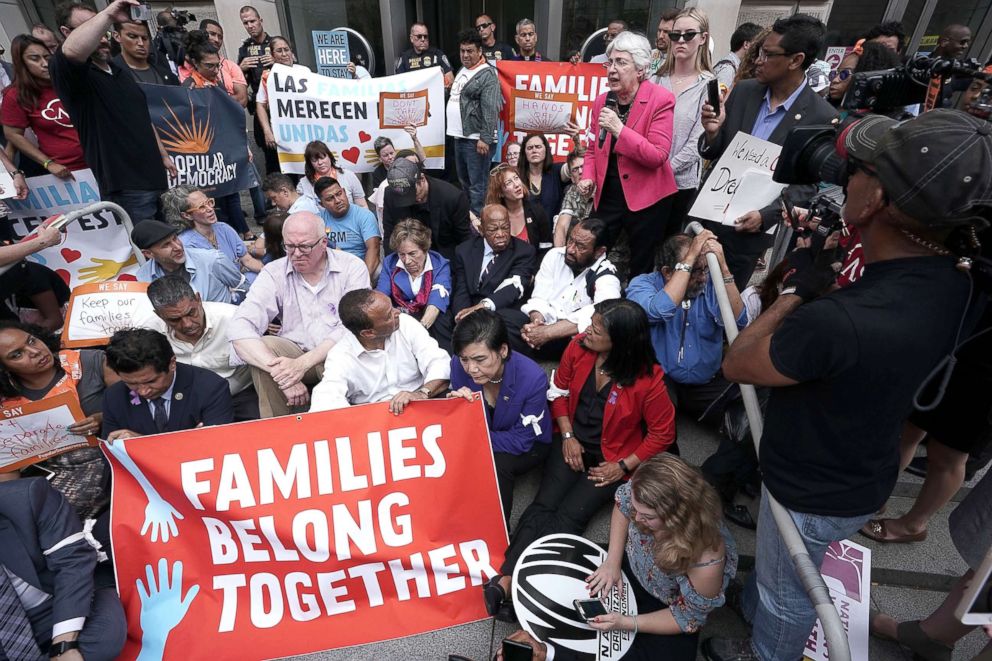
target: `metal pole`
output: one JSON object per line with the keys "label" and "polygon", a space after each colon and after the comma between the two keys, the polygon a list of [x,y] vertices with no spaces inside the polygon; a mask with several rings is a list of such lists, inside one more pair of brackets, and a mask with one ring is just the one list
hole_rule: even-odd
{"label": "metal pole", "polygon": [[[832,661],[850,661],[850,650],[848,638],[821,574],[811,559],[795,524],[786,509],[765,490],[763,497],[768,497],[775,523],[793,561],[797,574],[817,612],[827,640]],[[763,420],[754,386],[750,384],[739,384],[756,452],[759,448],[763,427]],[[738,335],[737,326],[725,285],[719,277],[712,278],[728,342],[732,344]],[[711,275],[720,273],[719,260],[715,254],[707,252],[706,257]],[[687,226],[694,235],[700,233],[703,227],[695,221]]]}

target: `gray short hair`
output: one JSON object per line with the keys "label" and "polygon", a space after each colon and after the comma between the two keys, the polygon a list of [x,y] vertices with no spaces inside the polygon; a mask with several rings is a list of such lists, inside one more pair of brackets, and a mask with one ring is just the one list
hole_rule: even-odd
{"label": "gray short hair", "polygon": [[287,226],[290,222],[309,222],[315,235],[322,238],[326,237],[325,226],[324,221],[317,215],[309,211],[299,211],[288,216],[283,225],[284,234]]}
{"label": "gray short hair", "polygon": [[392,141],[389,137],[384,136],[380,136],[375,139],[373,144],[373,148],[377,156],[385,146],[393,146],[395,147]]}
{"label": "gray short hair", "polygon": [[190,284],[179,275],[169,275],[157,279],[150,283],[147,290],[147,295],[152,305],[156,310],[175,305],[183,301],[196,300],[197,296]]}
{"label": "gray short hair", "polygon": [[651,57],[651,46],[647,38],[641,34],[629,31],[624,31],[617,35],[611,43],[606,47],[606,54],[609,58],[614,51],[626,52],[630,55],[642,80],[650,63]]}
{"label": "gray short hair", "polygon": [[533,26],[536,33],[536,25],[533,20],[528,18],[524,18],[517,22],[515,28],[515,32],[519,32],[523,27],[529,26]]}
{"label": "gray short hair", "polygon": [[188,211],[190,207],[188,199],[191,194],[201,190],[197,187],[188,185],[181,185],[168,190],[161,195],[160,199],[164,216],[166,221],[171,224],[182,230],[191,228],[193,223],[183,217],[182,213]]}

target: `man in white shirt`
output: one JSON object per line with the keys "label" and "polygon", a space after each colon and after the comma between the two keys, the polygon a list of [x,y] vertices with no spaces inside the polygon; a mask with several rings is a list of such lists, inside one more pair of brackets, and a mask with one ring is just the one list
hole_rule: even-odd
{"label": "man in white shirt", "polygon": [[535,280],[534,289],[530,300],[520,308],[531,320],[521,328],[521,336],[541,357],[550,360],[559,359],[567,344],[576,333],[584,332],[590,323],[595,303],[605,300],[621,298],[622,290],[615,268],[606,257],[607,233],[605,223],[599,219],[591,217],[577,223],[568,233],[566,246],[552,249],[543,259]]}
{"label": "man in white shirt", "polygon": [[258,397],[253,387],[249,365],[232,363],[228,329],[229,322],[237,310],[235,305],[205,301],[179,276],[166,276],[151,283],[147,291],[154,313],[135,318],[135,326],[159,331],[167,337],[179,362],[207,369],[224,378],[228,383],[234,408],[234,421],[254,420],[259,418]]}
{"label": "man in white shirt", "polygon": [[338,307],[341,323],[349,330],[327,354],[323,378],[313,391],[310,412],[338,409],[359,404],[390,401],[390,411],[399,415],[411,401],[425,400],[447,389],[450,375],[450,358],[418,321],[394,308],[389,298],[380,292],[369,289],[359,289],[348,292],[341,299]]}

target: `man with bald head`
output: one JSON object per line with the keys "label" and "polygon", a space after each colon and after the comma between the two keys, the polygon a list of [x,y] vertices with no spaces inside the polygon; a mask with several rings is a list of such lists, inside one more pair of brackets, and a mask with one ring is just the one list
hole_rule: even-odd
{"label": "man with bald head", "polygon": [[940,36],[936,47],[932,54],[933,57],[942,57],[956,60],[965,58],[972,39],[971,29],[964,25],[956,24],[946,26]]}
{"label": "man with bald head", "polygon": [[[290,215],[283,225],[283,241],[286,257],[270,262],[260,273],[229,325],[229,336],[236,354],[251,367],[252,379],[259,397],[259,412],[265,418],[306,411],[310,400],[308,388],[320,381],[327,352],[347,332],[338,315],[338,305],[343,295],[352,290],[369,287],[369,273],[363,261],[350,254],[328,248],[323,221],[315,214],[305,211]],[[276,319],[279,326],[276,334],[265,334]]]}

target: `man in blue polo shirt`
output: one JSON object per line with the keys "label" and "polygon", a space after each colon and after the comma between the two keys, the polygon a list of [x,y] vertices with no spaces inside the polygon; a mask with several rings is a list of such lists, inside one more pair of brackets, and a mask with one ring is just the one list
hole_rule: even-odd
{"label": "man in blue polo shirt", "polygon": [[695,416],[701,416],[729,385],[720,373],[723,350],[723,324],[712,281],[708,272],[706,253],[712,252],[717,255],[730,301],[739,329],[745,327],[747,318],[745,308],[725,259],[722,248],[712,232],[705,230],[694,238],[686,234],[676,234],[665,241],[660,252],[656,271],[638,276],[630,282],[626,296],[646,310],[651,329],[652,341],[659,362],[664,370],[669,392],[679,409]]}
{"label": "man in blue polo shirt", "polygon": [[314,182],[314,190],[321,204],[320,216],[327,229],[329,242],[333,247],[352,254],[366,262],[371,278],[375,275],[380,263],[381,232],[375,215],[367,209],[349,203],[346,192],[337,180],[329,177],[323,177]]}

